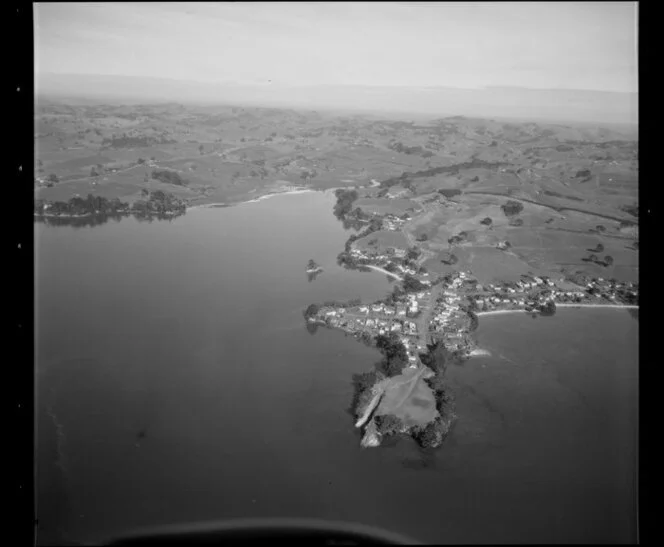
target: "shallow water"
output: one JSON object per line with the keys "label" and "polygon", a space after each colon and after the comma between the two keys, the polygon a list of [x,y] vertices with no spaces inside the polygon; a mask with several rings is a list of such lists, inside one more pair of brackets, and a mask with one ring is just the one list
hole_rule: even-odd
{"label": "shallow water", "polygon": [[[450,382],[457,395],[460,420],[442,450],[424,453],[408,439],[389,442],[378,450],[362,450],[348,409],[352,395],[351,374],[367,370],[379,355],[338,331],[306,332],[301,312],[309,303],[328,299],[379,298],[392,288],[383,274],[343,271],[334,261],[348,235],[332,215],[333,195],[317,193],[283,196],[230,208],[197,209],[171,222],[140,223],[131,218],[95,227],[72,228],[36,225],[37,259],[38,446],[40,539],[44,544],[59,539],[94,541],[140,526],[248,516],[306,516],[348,520],[381,526],[427,541],[476,542],[529,541],[627,541],[634,538],[634,449],[636,426],[636,320],[623,311],[563,310],[550,319],[511,315],[480,319],[479,345],[493,353],[448,370]],[[309,283],[304,268],[311,257],[326,269]]]}

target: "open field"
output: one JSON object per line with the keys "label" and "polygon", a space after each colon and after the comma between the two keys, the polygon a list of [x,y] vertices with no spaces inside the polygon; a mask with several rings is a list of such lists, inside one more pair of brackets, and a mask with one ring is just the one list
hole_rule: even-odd
{"label": "open field", "polygon": [[365,212],[370,214],[374,212],[381,215],[392,214],[399,216],[408,211],[419,209],[419,207],[417,203],[409,199],[401,198],[390,199],[378,198],[360,198],[355,202],[355,206],[359,207]]}
{"label": "open field", "polygon": [[390,379],[386,384],[386,388],[382,399],[376,411],[376,415],[391,414],[401,419],[407,427],[418,426],[424,426],[435,418],[437,414],[434,395],[431,388],[423,381],[421,371],[406,369],[403,373]]}

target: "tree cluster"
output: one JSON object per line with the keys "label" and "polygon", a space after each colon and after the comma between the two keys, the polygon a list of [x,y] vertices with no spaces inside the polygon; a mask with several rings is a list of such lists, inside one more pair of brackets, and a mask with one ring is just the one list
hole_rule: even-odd
{"label": "tree cluster", "polygon": [[182,186],[184,186],[189,182],[180,176],[178,172],[174,171],[166,170],[153,170],[151,176],[152,178],[164,183]]}
{"label": "tree cluster", "polygon": [[517,215],[524,209],[523,204],[519,202],[513,200],[509,200],[501,206],[501,208],[506,216],[509,217]]}
{"label": "tree cluster", "polygon": [[406,348],[398,336],[391,331],[388,335],[377,335],[375,338],[375,344],[378,350],[383,354],[384,358],[378,365],[380,371],[384,373],[387,377],[391,377],[401,374],[408,361],[408,354]]}
{"label": "tree cluster", "polygon": [[405,426],[404,422],[399,418],[391,414],[386,414],[377,416],[375,418],[376,427],[379,434],[386,436],[397,434],[404,430]]}
{"label": "tree cluster", "polygon": [[417,279],[409,274],[405,274],[403,282],[403,288],[406,293],[417,292],[427,289],[427,286],[422,283]]}
{"label": "tree cluster", "polygon": [[359,196],[356,190],[352,189],[351,190],[337,189],[335,194],[337,201],[334,207],[334,214],[338,219],[343,219],[347,213],[349,213],[352,209],[353,202],[357,200]]}
{"label": "tree cluster", "polygon": [[451,198],[455,196],[463,194],[462,193],[462,191],[457,189],[441,189],[437,192],[447,198]]}

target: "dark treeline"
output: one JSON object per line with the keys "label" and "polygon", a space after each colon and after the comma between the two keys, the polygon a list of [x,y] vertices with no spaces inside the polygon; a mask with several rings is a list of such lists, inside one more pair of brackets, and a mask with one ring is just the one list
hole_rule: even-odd
{"label": "dark treeline", "polygon": [[405,145],[401,142],[391,142],[388,146],[388,148],[397,152],[402,153],[408,155],[418,155],[424,158],[428,158],[434,155],[431,151],[425,150],[422,146],[418,146],[410,147]]}
{"label": "dark treeline", "polygon": [[164,183],[169,184],[184,186],[189,182],[180,176],[178,172],[169,170],[153,170],[151,174],[152,178]]}
{"label": "dark treeline", "polygon": [[169,139],[164,136],[158,138],[147,136],[124,136],[119,137],[103,138],[102,143],[103,145],[107,145],[114,148],[123,148],[146,147],[158,144],[174,144],[178,141],[171,139]]}
{"label": "dark treeline", "polygon": [[430,177],[445,173],[458,174],[462,169],[481,168],[492,169],[507,165],[509,164],[505,162],[489,162],[474,158],[470,161],[448,166],[444,166],[436,167],[425,170],[414,172],[404,172],[399,176],[384,180],[379,184],[383,188],[388,188],[395,185],[400,184],[406,187],[411,187],[410,181],[413,179]]}
{"label": "dark treeline", "polygon": [[359,196],[356,190],[352,189],[351,190],[337,189],[335,193],[337,201],[334,207],[334,215],[339,219],[343,220],[344,218],[352,209],[353,202],[357,200]]}
{"label": "dark treeline", "polygon": [[[37,218],[48,218],[49,223],[56,224],[51,220],[56,219],[67,221],[63,223],[69,223],[73,220],[81,220],[82,218],[103,217],[111,218],[129,214],[140,216],[171,216],[183,214],[186,210],[186,203],[172,194],[161,191],[155,191],[151,193],[146,193],[146,199],[140,199],[131,204],[124,202],[117,198],[109,199],[102,196],[95,196],[90,194],[85,198],[76,196],[67,201],[56,201],[36,200],[34,204],[34,213]],[[96,220],[89,220],[89,225],[95,225]]]}

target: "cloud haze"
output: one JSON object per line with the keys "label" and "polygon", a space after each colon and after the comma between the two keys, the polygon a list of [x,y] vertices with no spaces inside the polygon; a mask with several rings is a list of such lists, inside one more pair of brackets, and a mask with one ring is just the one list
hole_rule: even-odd
{"label": "cloud haze", "polygon": [[162,78],[212,84],[228,83],[280,87],[324,86],[419,87],[452,87],[457,88],[512,87],[637,93],[636,26],[636,2],[500,3],[467,2],[463,3],[317,3],[260,2],[254,3],[131,3],[35,4],[35,64],[38,78],[43,74],[111,75]]}

